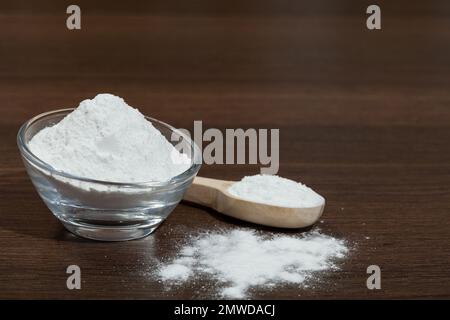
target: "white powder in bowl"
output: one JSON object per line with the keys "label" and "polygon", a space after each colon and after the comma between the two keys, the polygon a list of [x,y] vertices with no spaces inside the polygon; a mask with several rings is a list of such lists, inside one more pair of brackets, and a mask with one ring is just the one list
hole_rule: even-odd
{"label": "white powder in bowl", "polygon": [[29,143],[30,150],[39,158],[56,169],[76,176],[98,180],[129,183],[155,181],[161,182],[166,181],[188,169],[191,164],[187,156],[178,152],[174,147],[138,110],[131,107],[121,98],[110,94],[99,94],[93,100],[83,100],[76,109],[55,125],[43,129],[34,136]]}
{"label": "white powder in bowl", "polygon": [[193,239],[191,243],[182,248],[178,256],[168,264],[163,264],[158,271],[158,277],[164,281],[171,281],[175,283],[182,283],[194,277],[210,276],[221,284],[219,294],[226,298],[247,298],[249,287],[272,287],[279,283],[294,283],[300,285],[304,284],[306,280],[311,280],[315,272],[326,270],[337,269],[335,260],[345,257],[349,250],[344,242],[316,231],[308,233],[302,236],[274,235],[262,235],[250,230],[235,230],[222,232],[205,233]]}
{"label": "white powder in bowl", "polygon": [[228,190],[233,195],[239,198],[255,202],[278,206],[295,208],[302,207],[302,208],[319,206],[323,204],[325,199],[307,186],[292,180],[273,175],[255,175],[245,177],[240,181],[232,185]]}

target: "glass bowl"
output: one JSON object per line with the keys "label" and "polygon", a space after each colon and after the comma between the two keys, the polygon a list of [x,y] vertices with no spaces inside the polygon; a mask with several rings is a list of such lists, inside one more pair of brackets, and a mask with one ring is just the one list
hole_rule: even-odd
{"label": "glass bowl", "polygon": [[25,166],[29,176],[38,193],[52,213],[60,220],[67,230],[81,237],[97,240],[108,241],[119,241],[130,240],[144,237],[150,234],[164,221],[181,200],[185,192],[192,182],[201,167],[201,155],[197,146],[187,135],[167,124],[152,118],[146,117],[149,122],[164,135],[171,144],[183,147],[180,152],[188,153],[191,160],[191,165],[188,170],[166,182],[124,183],[119,183],[95,180],[75,176],[55,169],[35,156],[28,147],[28,143],[37,132],[44,128],[56,124],[74,109],[64,109],[47,112],[39,115],[26,122],[19,130],[17,138],[18,146]]}

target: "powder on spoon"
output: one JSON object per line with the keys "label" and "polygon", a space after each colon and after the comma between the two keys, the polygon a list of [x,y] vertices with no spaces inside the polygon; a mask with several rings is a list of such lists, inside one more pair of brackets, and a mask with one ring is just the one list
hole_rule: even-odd
{"label": "powder on spoon", "polygon": [[311,207],[318,206],[324,203],[324,198],[305,185],[292,180],[273,175],[256,175],[245,177],[240,181],[232,185],[228,190],[234,196],[247,200],[271,205],[294,208],[301,207]]}
{"label": "powder on spoon", "polygon": [[342,258],[348,253],[348,249],[344,241],[322,234],[318,231],[310,232],[302,236],[274,235],[262,235],[252,230],[233,230],[220,232],[205,233],[194,239],[187,245],[182,248],[178,256],[171,262],[160,267],[157,274],[160,279],[180,284],[196,276],[208,276],[216,280],[221,284],[219,294],[226,298],[246,298],[250,287],[271,287],[280,283],[292,283],[300,285],[304,285],[307,280],[313,279],[314,273],[318,271],[337,269],[335,260]]}
{"label": "powder on spoon", "polygon": [[77,176],[99,180],[117,182],[129,182],[166,181],[188,169],[190,165],[189,157],[177,151],[173,145],[136,109],[129,106],[122,98],[109,94],[99,94],[93,100],[83,100],[76,109],[54,126],[44,128],[33,137],[29,143],[29,148],[36,156],[56,169]]}

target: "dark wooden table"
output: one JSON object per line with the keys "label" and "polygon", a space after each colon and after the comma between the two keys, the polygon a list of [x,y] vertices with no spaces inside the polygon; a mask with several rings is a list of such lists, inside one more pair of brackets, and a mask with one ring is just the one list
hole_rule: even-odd
{"label": "dark wooden table", "polygon": [[[78,102],[102,92],[110,92],[121,96],[145,113],[179,127],[192,128],[193,120],[203,120],[204,128],[280,128],[280,175],[307,183],[327,198],[327,204],[320,229],[325,233],[345,239],[352,244],[351,255],[340,264],[341,271],[325,273],[312,288],[302,289],[295,285],[280,286],[271,291],[252,289],[252,298],[450,298],[450,3],[446,1],[402,1],[378,2],[382,10],[382,31],[368,31],[365,25],[365,11],[370,1],[253,1],[235,2],[191,1],[176,5],[165,2],[129,1],[114,4],[84,0],[76,2],[82,8],[82,30],[67,31],[65,7],[61,1],[42,1],[33,5],[18,1],[1,1],[0,11],[0,298],[212,298],[214,282],[208,279],[169,290],[149,275],[158,261],[175,255],[178,247],[189,235],[206,230],[258,227],[223,217],[211,211],[181,203],[154,234],[142,240],[118,243],[106,243],[83,240],[67,233],[40,200],[24,170],[15,142],[18,127],[33,115],[56,108],[77,106]],[[204,165],[200,175],[226,179],[238,179],[244,175],[258,173],[260,167],[247,165]],[[66,287],[66,266],[78,264],[82,271],[82,289],[69,291]],[[374,263],[382,269],[382,290],[366,289],[366,268]]]}

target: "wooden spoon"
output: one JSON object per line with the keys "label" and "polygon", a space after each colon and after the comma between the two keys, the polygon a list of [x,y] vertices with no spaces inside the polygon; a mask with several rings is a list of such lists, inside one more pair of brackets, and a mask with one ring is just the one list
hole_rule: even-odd
{"label": "wooden spoon", "polygon": [[246,221],[267,226],[285,228],[301,228],[309,226],[317,222],[321,215],[325,205],[325,201],[317,207],[298,208],[284,207],[271,205],[245,200],[237,197],[229,193],[228,188],[236,181],[227,181],[201,177],[196,177],[184,196],[184,200],[212,208],[219,212],[232,217]]}

